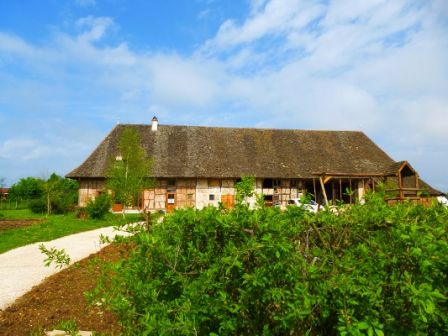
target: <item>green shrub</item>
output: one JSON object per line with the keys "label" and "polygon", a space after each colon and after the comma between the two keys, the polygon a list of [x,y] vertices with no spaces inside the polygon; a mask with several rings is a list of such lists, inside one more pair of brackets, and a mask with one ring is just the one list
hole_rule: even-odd
{"label": "green shrub", "polygon": [[90,200],[86,206],[86,210],[90,218],[95,219],[103,219],[106,214],[109,213],[111,206],[111,201],[110,197],[106,194],[101,194],[94,199],[96,200]]}
{"label": "green shrub", "polygon": [[369,195],[365,205],[355,205],[336,216],[327,210],[313,214],[296,207],[289,207],[284,213],[277,208],[261,208],[253,210],[239,203],[232,212],[209,207],[202,210],[185,209],[166,216],[163,223],[153,225],[151,232],[142,232],[131,238],[135,247],[128,258],[112,266],[115,277],[105,277],[97,291],[118,316],[126,334],[155,335],[415,335],[440,335],[448,333],[448,211],[439,207],[425,208],[408,204],[389,206],[379,197]]}
{"label": "green shrub", "polygon": [[85,207],[77,207],[74,212],[75,213],[75,217],[81,219],[86,219],[90,216],[89,215]]}
{"label": "green shrub", "polygon": [[[52,202],[51,200],[51,205],[52,213],[55,214],[65,214],[69,212],[74,210],[75,206],[74,205],[70,203],[66,203],[65,204],[63,200],[53,200]],[[47,200],[44,198],[40,198],[38,199],[30,200],[28,206],[30,210],[34,213],[42,214],[47,212]]]}
{"label": "green shrub", "polygon": [[60,198],[51,202],[51,205],[52,213],[57,214],[66,214],[75,210],[76,208],[76,203],[73,203],[71,199],[64,198]]}
{"label": "green shrub", "polygon": [[35,199],[30,201],[29,204],[29,208],[33,213],[40,214],[45,213],[47,210],[47,205],[45,199],[41,198],[37,199]]}

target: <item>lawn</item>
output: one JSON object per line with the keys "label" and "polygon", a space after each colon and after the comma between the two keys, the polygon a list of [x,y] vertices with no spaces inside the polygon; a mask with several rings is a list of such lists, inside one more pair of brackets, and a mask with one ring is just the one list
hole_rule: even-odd
{"label": "lawn", "polygon": [[45,218],[45,214],[36,214],[32,212],[28,209],[22,209],[20,210],[0,210],[0,219],[40,219]]}
{"label": "lawn", "polygon": [[104,227],[117,225],[141,220],[140,215],[127,215],[124,220],[121,215],[114,215],[110,214],[103,220],[82,219],[76,218],[75,214],[61,215],[52,215],[47,218],[41,215],[36,215],[27,210],[10,210],[1,212],[5,215],[2,219],[42,219],[42,222],[30,226],[2,231],[0,231],[0,253],[22,246],[38,242],[43,242],[48,241],[72,234]]}

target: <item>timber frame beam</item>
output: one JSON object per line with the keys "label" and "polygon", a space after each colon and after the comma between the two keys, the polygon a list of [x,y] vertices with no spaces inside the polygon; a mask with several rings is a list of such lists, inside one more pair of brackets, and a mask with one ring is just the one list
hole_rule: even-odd
{"label": "timber frame beam", "polygon": [[[379,178],[383,179],[385,174],[373,173],[352,173],[330,172],[313,172],[312,174],[319,178],[321,188],[324,199],[326,205],[328,205],[328,198],[325,187],[326,183],[333,179],[339,179],[339,183],[341,186],[341,179],[348,179],[350,183],[350,189],[351,187],[351,178],[358,179],[363,179],[365,185],[364,179],[368,179]],[[351,201],[351,195],[350,197],[350,203]],[[341,194],[341,189],[340,192]]]}

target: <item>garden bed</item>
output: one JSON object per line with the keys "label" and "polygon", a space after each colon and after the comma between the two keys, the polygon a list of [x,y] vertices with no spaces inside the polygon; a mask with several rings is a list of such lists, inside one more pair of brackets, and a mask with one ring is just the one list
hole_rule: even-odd
{"label": "garden bed", "polygon": [[[114,316],[109,312],[104,310],[97,306],[89,306],[83,293],[95,287],[100,271],[100,265],[107,261],[117,260],[120,256],[120,249],[115,245],[110,245],[99,252],[48,278],[42,283],[17,300],[13,305],[0,312],[0,335],[40,335],[43,330],[51,330],[62,321],[75,321],[79,330],[88,330],[115,335],[119,334],[119,327]],[[100,262],[91,262],[98,258]]]}
{"label": "garden bed", "polygon": [[1,231],[26,227],[36,224],[40,223],[43,221],[40,219],[0,219],[0,231]]}

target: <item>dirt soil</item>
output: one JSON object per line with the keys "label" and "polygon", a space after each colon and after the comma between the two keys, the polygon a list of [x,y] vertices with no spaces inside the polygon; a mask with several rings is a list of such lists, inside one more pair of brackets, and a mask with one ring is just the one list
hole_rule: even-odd
{"label": "dirt soil", "polygon": [[[100,265],[107,261],[116,260],[125,253],[125,247],[112,244],[106,247],[99,252],[86,258],[66,269],[48,278],[42,283],[20,298],[12,305],[4,310],[0,310],[0,335],[4,336],[11,335],[17,336],[24,335],[37,335],[44,330],[52,330],[61,321],[74,320],[80,330],[101,332],[111,335],[120,335],[120,329],[116,319],[113,314],[96,306],[89,306],[83,293],[93,289],[100,273]],[[92,262],[97,256],[101,262]]]}
{"label": "dirt soil", "polygon": [[0,231],[30,226],[41,222],[43,221],[40,219],[21,219],[13,220],[5,219],[7,220],[1,219],[0,220]]}

